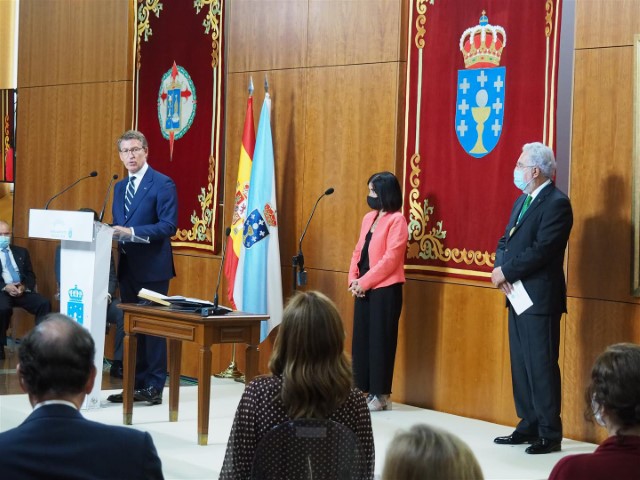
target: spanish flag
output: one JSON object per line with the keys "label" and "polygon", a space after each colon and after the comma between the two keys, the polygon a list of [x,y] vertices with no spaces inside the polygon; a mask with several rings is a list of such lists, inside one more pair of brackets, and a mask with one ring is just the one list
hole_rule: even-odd
{"label": "spanish flag", "polygon": [[[248,99],[241,147],[235,195],[235,202],[230,234],[227,240],[227,246],[224,273],[227,280],[229,301],[234,309],[238,308],[234,296],[234,287],[237,275],[242,276],[243,272],[237,269],[241,250],[243,237],[243,228],[246,217],[253,157],[256,140],[253,112],[253,99],[251,94]],[[242,285],[242,277],[237,284]]]}

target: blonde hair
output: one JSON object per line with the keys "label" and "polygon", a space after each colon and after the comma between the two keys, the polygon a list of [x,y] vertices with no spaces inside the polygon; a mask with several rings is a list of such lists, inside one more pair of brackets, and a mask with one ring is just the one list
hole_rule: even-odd
{"label": "blonde hair", "polygon": [[401,432],[396,435],[387,451],[381,480],[427,480],[431,479],[446,480],[483,480],[482,471],[474,455],[466,443],[451,433],[423,424],[419,424],[412,427],[409,431]]}
{"label": "blonde hair", "polygon": [[344,352],[344,343],[345,335],[342,320],[335,305],[328,297],[317,291],[296,293],[288,302],[284,310],[283,318],[269,363],[269,368],[273,375],[283,376],[283,386],[279,395],[290,418],[327,418],[348,398],[353,382],[350,362]]}

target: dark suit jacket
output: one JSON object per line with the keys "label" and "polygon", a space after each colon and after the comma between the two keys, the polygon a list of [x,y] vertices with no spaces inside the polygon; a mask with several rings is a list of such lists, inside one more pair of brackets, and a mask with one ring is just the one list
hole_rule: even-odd
{"label": "dark suit jacket", "polygon": [[546,315],[566,312],[566,287],[563,267],[564,255],[573,221],[572,211],[569,198],[551,183],[541,190],[516,226],[516,221],[527,195],[522,195],[516,200],[503,237],[499,240],[496,255],[495,267],[501,267],[506,280],[512,283],[520,279],[533,302],[533,306],[526,310],[526,314],[535,314]]}
{"label": "dark suit jacket", "polygon": [[[178,206],[176,186],[172,179],[154,170],[150,166],[139,185],[130,208],[129,217],[125,220],[124,199],[128,178],[123,179],[115,185],[112,208],[113,224],[128,227],[134,227],[135,235],[142,237],[146,237],[150,240],[150,244],[126,243],[124,247],[132,275],[139,282],[152,282],[168,280],[175,276],[170,237],[175,234],[177,227]],[[120,244],[120,251],[122,260],[122,244]],[[122,269],[118,268],[119,276]]]}
{"label": "dark suit jacket", "polygon": [[[22,283],[27,291],[34,291],[36,286],[36,277],[31,264],[30,256],[27,249],[14,245],[10,245],[10,249],[17,265],[21,280]],[[6,284],[1,275],[0,276],[0,290],[4,288]]]}
{"label": "dark suit jacket", "polygon": [[43,406],[32,412],[24,422],[16,428],[0,434],[0,476],[4,479],[36,480],[73,479],[163,479],[161,463],[150,435],[132,428],[105,425],[85,419],[76,409],[69,406],[55,404]]}

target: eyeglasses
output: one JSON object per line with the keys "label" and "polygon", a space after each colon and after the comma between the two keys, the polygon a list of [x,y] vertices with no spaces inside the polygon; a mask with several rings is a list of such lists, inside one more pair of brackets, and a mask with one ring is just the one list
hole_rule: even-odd
{"label": "eyeglasses", "polygon": [[132,154],[136,155],[141,151],[145,150],[145,148],[143,147],[132,147],[134,148],[124,149],[120,150],[120,154],[123,155],[127,155],[130,153],[134,153]]}
{"label": "eyeglasses", "polygon": [[519,162],[516,165],[516,167],[520,169],[527,168],[536,168],[536,165],[524,165]]}

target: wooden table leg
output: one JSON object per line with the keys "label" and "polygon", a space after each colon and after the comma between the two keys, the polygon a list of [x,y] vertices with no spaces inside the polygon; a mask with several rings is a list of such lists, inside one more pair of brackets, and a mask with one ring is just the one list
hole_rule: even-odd
{"label": "wooden table leg", "polygon": [[259,354],[257,345],[247,345],[245,352],[245,367],[246,371],[245,376],[245,384],[247,384],[257,376],[258,370]]}
{"label": "wooden table leg", "polygon": [[174,422],[178,421],[178,412],[179,400],[181,353],[182,342],[179,340],[169,339],[169,357],[170,361],[169,370],[169,421]]}
{"label": "wooden table leg", "polygon": [[123,423],[126,425],[132,425],[133,401],[134,390],[135,384],[135,373],[137,346],[137,338],[135,334],[126,333],[123,341],[124,345],[123,362]]}
{"label": "wooden table leg", "polygon": [[209,411],[210,403],[211,375],[211,369],[212,355],[210,345],[201,345],[199,353],[198,380],[198,445],[207,445],[208,441]]}

